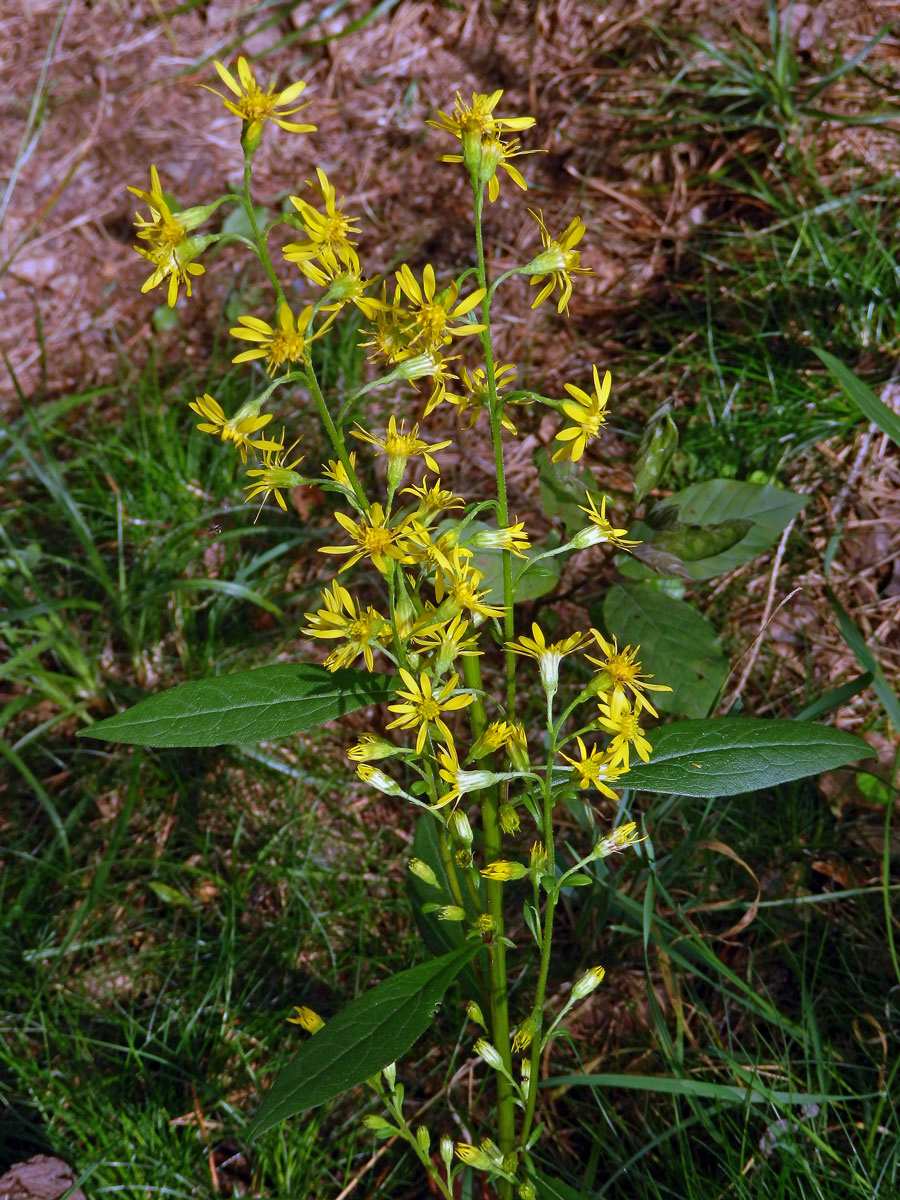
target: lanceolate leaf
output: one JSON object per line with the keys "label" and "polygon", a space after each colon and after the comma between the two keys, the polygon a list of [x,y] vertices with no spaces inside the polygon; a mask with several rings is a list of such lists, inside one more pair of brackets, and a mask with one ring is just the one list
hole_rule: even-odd
{"label": "lanceolate leaf", "polygon": [[478,941],[395,975],[355,999],[306,1042],[292,1061],[280,1074],[265,1097],[248,1134],[252,1140],[289,1117],[316,1106],[365,1081],[406,1053],[432,1022],[435,1008],[452,980],[473,957],[482,944]]}
{"label": "lanceolate leaf", "polygon": [[623,780],[632,788],[660,793],[705,797],[726,796],[756,791],[839,767],[875,754],[869,746],[857,736],[829,727],[796,721],[743,718],[724,718],[678,722],[650,732],[653,753],[649,764],[637,763]]}
{"label": "lanceolate leaf", "polygon": [[345,668],[332,673],[317,664],[278,664],[232,675],[216,676],[188,683],[147,698],[126,711],[79,732],[81,736],[158,747],[193,747],[249,743],[279,738],[314,727],[358,709],[390,699],[394,683],[393,677]]}
{"label": "lanceolate leaf", "polygon": [[846,394],[857,406],[868,420],[876,425],[893,440],[895,444],[900,445],[900,417],[890,408],[860,379],[841,361],[825,351],[813,346],[813,351],[828,369],[832,376],[840,385]]}
{"label": "lanceolate leaf", "polygon": [[645,671],[653,675],[656,683],[668,685],[673,691],[652,693],[650,700],[657,708],[691,717],[704,718],[709,712],[728,673],[729,665],[723,654],[713,628],[693,606],[642,583],[611,586],[604,599],[602,613],[609,632],[617,637],[620,646],[630,643],[640,645],[639,657]]}

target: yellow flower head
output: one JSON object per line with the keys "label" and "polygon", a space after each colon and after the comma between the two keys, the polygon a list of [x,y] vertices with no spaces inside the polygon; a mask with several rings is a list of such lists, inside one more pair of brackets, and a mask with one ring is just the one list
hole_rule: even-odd
{"label": "yellow flower head", "polygon": [[445,609],[444,601],[446,596],[446,611],[441,613],[441,617],[465,609],[474,615],[485,617],[501,617],[504,613],[503,607],[486,603],[485,598],[488,593],[480,591],[478,586],[483,578],[483,573],[468,564],[468,557],[471,552],[455,545],[449,558],[450,570],[437,575],[435,581],[435,593],[438,603]]}
{"label": "yellow flower head", "polygon": [[471,758],[478,759],[498,750],[506,748],[511,740],[516,734],[516,726],[509,722],[504,720],[495,720],[486,727],[473,744],[469,756]]}
{"label": "yellow flower head", "polygon": [[419,343],[427,350],[437,350],[450,343],[453,336],[473,335],[482,332],[486,326],[473,323],[451,324],[465,316],[480,302],[486,293],[484,288],[477,289],[458,304],[459,286],[454,282],[440,293],[436,292],[435,272],[430,263],[425,265],[421,285],[405,263],[396,274],[398,289],[409,301],[411,344]]}
{"label": "yellow flower head", "polygon": [[532,637],[523,635],[515,641],[506,643],[506,647],[514,653],[533,658],[538,662],[542,685],[548,697],[554,696],[558,688],[559,665],[562,658],[585,644],[585,634],[578,632],[559,642],[547,644],[543,632],[536,622],[532,624]]}
{"label": "yellow flower head", "polygon": [[325,666],[332,671],[349,666],[362,653],[368,671],[374,671],[373,650],[388,644],[393,636],[390,623],[371,606],[362,611],[359,603],[336,579],[329,588],[322,592],[323,609],[306,614],[307,626],[302,632],[312,637],[326,639],[339,639],[345,643],[333,651],[326,660]]}
{"label": "yellow flower head", "polygon": [[580,735],[576,740],[578,745],[580,758],[576,760],[564,754],[560,755],[572,765],[580,788],[586,788],[592,784],[604,795],[612,799],[618,799],[617,795],[608,785],[607,781],[614,781],[624,773],[623,769],[611,766],[609,755],[595,747],[588,752]]}
{"label": "yellow flower head", "polygon": [[615,853],[619,853],[629,846],[637,844],[646,839],[646,835],[638,836],[636,822],[629,822],[615,828],[611,834],[597,842],[593,850],[593,858],[603,858]]}
{"label": "yellow flower head", "polygon": [[632,546],[641,544],[639,540],[631,540],[624,537],[627,532],[626,528],[615,528],[606,517],[607,496],[602,498],[600,511],[597,510],[594,499],[590,493],[586,493],[588,507],[578,506],[587,515],[591,524],[576,533],[570,545],[578,549],[585,549],[592,545],[607,544],[629,551]]}
{"label": "yellow flower head", "polygon": [[385,728],[390,729],[397,727],[408,729],[417,728],[416,751],[420,753],[433,726],[449,744],[453,737],[443,718],[444,713],[468,707],[475,700],[471,693],[456,693],[459,676],[455,674],[443,684],[438,692],[433,692],[431,680],[426,672],[422,672],[418,682],[408,669],[400,667],[400,676],[406,688],[397,690],[397,695],[401,697],[403,702],[389,706],[389,711],[401,714]]}
{"label": "yellow flower head", "polygon": [[483,136],[492,136],[503,130],[520,131],[535,125],[535,118],[529,116],[519,117],[500,117],[494,115],[494,110],[503,95],[503,90],[499,89],[490,94],[473,94],[471,106],[463,101],[459,93],[457,93],[453,112],[449,114],[439,110],[437,120],[429,120],[426,124],[450,133],[461,140],[466,133],[477,133]]}
{"label": "yellow flower head", "polygon": [[596,365],[593,369],[594,393],[590,395],[573,384],[565,384],[566,390],[572,398],[562,404],[563,412],[572,424],[560,430],[556,435],[556,440],[565,444],[552,455],[554,462],[569,458],[573,462],[579,461],[583,454],[587,443],[595,438],[607,421],[607,408],[611,386],[611,375],[609,371],[605,372],[602,383]]}
{"label": "yellow flower head", "polygon": [[[339,460],[329,460],[326,466],[322,468],[323,477],[327,478],[344,491],[350,493],[353,489],[350,477],[343,463]],[[355,471],[356,453],[351,451],[347,456],[351,468]]]}
{"label": "yellow flower head", "polygon": [[319,547],[322,553],[352,556],[340,568],[341,573],[365,557],[369,558],[379,572],[386,575],[388,559],[406,561],[406,549],[403,540],[405,529],[403,524],[392,527],[382,505],[375,502],[367,515],[357,523],[345,514],[336,511],[335,518],[353,540],[354,545]]}
{"label": "yellow flower head", "polygon": [[528,211],[538,224],[544,251],[529,264],[524,272],[532,276],[530,283],[540,285],[543,281],[547,281],[532,304],[532,308],[536,308],[558,287],[560,291],[557,309],[559,313],[568,312],[568,304],[572,291],[572,274],[591,273],[589,268],[580,267],[580,253],[574,249],[584,235],[586,228],[580,218],[573,218],[563,234],[557,239],[551,238],[542,217],[542,212]]}
{"label": "yellow flower head", "polygon": [[325,1024],[324,1020],[313,1010],[307,1007],[301,1006],[293,1006],[297,1016],[286,1018],[289,1023],[293,1023],[299,1025],[310,1033],[314,1034],[323,1028]]}
{"label": "yellow flower head", "polygon": [[439,468],[431,454],[452,444],[450,439],[430,445],[418,438],[418,423],[408,433],[404,428],[405,422],[402,421],[398,430],[396,419],[392,414],[386,431],[381,437],[377,437],[360,428],[351,431],[352,436],[376,446],[388,459],[388,478],[398,478],[410,457],[421,455],[429,468],[437,473]]}
{"label": "yellow flower head", "polygon": [[142,292],[147,292],[168,278],[167,302],[170,308],[175,306],[179,285],[184,285],[188,297],[192,296],[191,278],[203,274],[206,268],[192,260],[208,242],[207,238],[189,236],[190,231],[206,219],[213,206],[174,212],[165,199],[156,167],[150,166],[150,191],[128,186],[127,190],[146,203],[150,211],[149,219],[135,214],[136,237],[148,245],[133,248],[152,265],[154,270],[142,287]]}
{"label": "yellow flower head", "polygon": [[525,531],[524,522],[516,521],[513,525],[499,529],[478,531],[470,540],[470,544],[477,549],[491,549],[507,551],[520,558],[526,558],[526,552],[530,547],[530,539]]}
{"label": "yellow flower head", "polygon": [[285,461],[299,443],[298,438],[288,449],[284,449],[284,430],[282,430],[281,440],[277,443],[268,443],[263,453],[264,467],[247,470],[247,476],[258,481],[245,486],[248,495],[244,498],[248,501],[259,495],[263,497],[260,507],[260,511],[271,493],[279,505],[285,512],[287,507],[280,489],[300,486],[305,480],[293,470],[304,459],[302,455],[289,464]]}
{"label": "yellow flower head", "polygon": [[496,860],[481,870],[481,874],[484,878],[494,881],[513,881],[521,879],[528,874],[528,868],[519,862]]}
{"label": "yellow flower head", "polygon": [[602,700],[598,702],[600,713],[597,723],[599,727],[614,735],[607,750],[610,767],[622,766],[625,770],[629,770],[629,751],[632,746],[643,761],[648,762],[652,749],[651,745],[644,735],[638,720],[638,714],[621,694],[618,698],[612,697],[609,702]]}
{"label": "yellow flower head", "polygon": [[430,487],[427,482],[427,475],[423,475],[421,485],[412,485],[402,489],[401,494],[414,496],[419,502],[419,507],[413,515],[416,522],[422,525],[427,525],[441,513],[464,507],[463,499],[454,495],[452,491],[442,488],[439,476]]}
{"label": "yellow flower head", "polygon": [[654,676],[641,673],[641,663],[635,658],[640,646],[627,646],[622,650],[618,649],[616,637],[609,643],[598,630],[592,628],[590,632],[605,656],[599,659],[586,654],[587,660],[598,667],[598,683],[602,690],[611,690],[613,696],[623,696],[626,689],[634,696],[635,713],[639,714],[644,708],[651,716],[658,716],[657,712],[643,693],[647,690],[660,691],[672,691],[671,687],[648,682]]}
{"label": "yellow flower head", "polygon": [[357,245],[350,236],[358,234],[358,218],[346,217],[343,212],[343,199],[337,203],[335,190],[328,180],[325,171],[317,167],[316,172],[325,208],[324,215],[303,199],[293,195],[288,198],[299,214],[308,237],[307,242],[286,244],[282,251],[286,260],[300,264],[323,253],[340,256],[345,249]]}
{"label": "yellow flower head", "polygon": [[321,248],[316,259],[295,260],[300,271],[315,285],[328,290],[321,304],[322,311],[339,311],[346,303],[353,303],[369,321],[387,306],[382,302],[364,293],[373,281],[362,279],[359,260],[351,246],[345,245],[337,254],[328,247]]}
{"label": "yellow flower head", "polygon": [[276,450],[280,448],[280,444],[265,439],[251,440],[251,435],[263,428],[272,418],[272,414],[244,413],[244,407],[231,419],[227,419],[223,410],[217,401],[206,392],[203,396],[199,396],[188,406],[205,420],[196,426],[203,432],[220,435],[223,442],[232,441],[242,457],[242,462],[246,463],[248,445],[255,450]]}
{"label": "yellow flower head", "polygon": [[414,336],[411,314],[401,305],[399,288],[395,290],[393,301],[388,303],[386,297],[386,285],[382,283],[381,304],[374,317],[374,329],[370,330],[369,340],[359,344],[370,349],[369,358],[383,361],[388,364],[395,365],[411,357],[416,352],[411,344]]}
{"label": "yellow flower head", "polygon": [[271,376],[286,364],[298,362],[308,363],[308,344],[323,333],[329,322],[324,323],[310,338],[305,335],[313,315],[313,306],[306,306],[296,319],[287,303],[282,303],[278,310],[278,327],[274,328],[266,322],[253,316],[239,316],[239,325],[230,329],[230,333],[236,338],[258,344],[254,348],[240,353],[231,360],[236,363],[263,358],[267,360],[266,373]]}
{"label": "yellow flower head", "polygon": [[431,621],[423,628],[417,629],[412,635],[412,643],[423,653],[431,655],[433,659],[432,664],[435,674],[439,677],[449,668],[458,657],[479,655],[483,652],[478,647],[478,633],[468,633],[469,623],[459,612],[449,621],[435,622]]}
{"label": "yellow flower head", "polygon": [[[460,378],[466,393],[462,396],[447,396],[448,401],[456,407],[464,428],[472,429],[481,413],[490,411],[490,392],[485,370],[479,367],[470,373],[464,365],[460,371]],[[512,384],[518,374],[512,364],[503,364],[495,370],[495,386],[498,397],[502,389]],[[511,434],[516,435],[517,430],[515,425],[501,408],[501,425]]]}
{"label": "yellow flower head", "polygon": [[214,66],[219,77],[232,94],[231,98],[206,85],[200,85],[220,97],[226,108],[244,122],[244,140],[251,148],[255,148],[264,122],[269,119],[286,131],[302,133],[315,131],[316,125],[299,124],[283,119],[307,107],[309,102],[286,110],[284,106],[293,103],[307,87],[305,81],[294,82],[281,92],[275,92],[272,84],[266,93],[259,87],[245,58],[239,57],[237,65],[237,79],[220,61],[214,61]]}
{"label": "yellow flower head", "polygon": [[437,753],[440,778],[450,785],[450,789],[439,798],[433,807],[440,808],[450,803],[455,806],[463,795],[490,787],[498,780],[494,773],[480,770],[466,771],[460,768],[456,748],[451,741],[445,746],[439,747]]}

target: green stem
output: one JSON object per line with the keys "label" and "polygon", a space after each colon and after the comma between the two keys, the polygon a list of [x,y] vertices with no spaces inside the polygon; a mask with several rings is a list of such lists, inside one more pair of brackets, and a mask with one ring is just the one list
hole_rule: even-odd
{"label": "green stem", "polygon": [[332,419],[314,372],[310,366],[308,373],[308,381],[322,422],[331,441],[333,447],[349,479],[355,495],[363,511],[368,513],[370,506],[348,454],[342,433]]}
{"label": "green stem", "polygon": [[[494,361],[490,332],[490,313],[491,293],[486,291],[481,303],[482,323],[485,327],[480,337],[485,360],[485,371],[490,403],[490,423],[495,462],[500,523],[506,528],[509,524],[509,514],[505,478],[502,439],[502,405],[497,396]],[[504,633],[507,641],[513,641],[515,634],[513,604],[512,555],[505,549],[502,553],[504,600]],[[476,246],[478,261],[477,273],[480,287],[487,289],[487,276],[483,244],[482,221],[484,190],[473,178]],[[506,648],[506,706],[508,716],[513,717],[515,712],[515,655]]]}
{"label": "green stem", "polygon": [[250,188],[252,170],[250,157],[245,155],[244,176],[244,207],[254,235],[260,260],[268,275],[276,293],[277,307],[286,301],[284,293],[268,252],[265,240],[260,231],[251,199]]}

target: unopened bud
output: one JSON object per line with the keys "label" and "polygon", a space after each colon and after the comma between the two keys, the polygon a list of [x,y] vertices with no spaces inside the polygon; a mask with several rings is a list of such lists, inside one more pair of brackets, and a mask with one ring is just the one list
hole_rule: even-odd
{"label": "unopened bud", "polygon": [[454,1148],[453,1139],[448,1134],[443,1134],[440,1140],[440,1155],[448,1171],[453,1160]]}
{"label": "unopened bud", "polygon": [[538,1022],[533,1013],[521,1023],[513,1038],[512,1045],[513,1051],[517,1053],[522,1053],[530,1046],[539,1027]]}
{"label": "unopened bud", "polygon": [[485,1029],[487,1028],[481,1008],[475,1001],[469,1001],[466,1010],[467,1015],[470,1020]]}
{"label": "unopened bud", "polygon": [[418,858],[414,858],[409,861],[408,866],[411,873],[424,882],[432,887],[439,888],[440,884],[434,871],[427,863]]}
{"label": "unopened bud", "polygon": [[360,763],[357,768],[357,774],[363,781],[386,795],[397,796],[402,794],[402,790],[399,785],[382,771],[366,763]]}
{"label": "unopened bud", "polygon": [[601,966],[594,966],[579,978],[573,986],[571,996],[573,1001],[581,1000],[593,992],[601,983],[605,975],[605,968]]}
{"label": "unopened bud", "polygon": [[379,1115],[373,1114],[368,1114],[363,1119],[363,1123],[365,1127],[382,1137],[389,1137],[399,1132],[396,1127],[389,1123],[386,1119]]}
{"label": "unopened bud", "polygon": [[444,905],[437,908],[437,916],[439,920],[450,921],[464,921],[466,916],[464,909],[458,906],[452,905]]}
{"label": "unopened bud", "polygon": [[383,1076],[390,1090],[394,1090],[396,1079],[396,1063],[390,1063],[382,1071]]}
{"label": "unopened bud", "polygon": [[496,1070],[500,1071],[504,1071],[504,1063],[498,1050],[489,1042],[486,1039],[482,1038],[476,1041],[473,1048],[486,1064]]}
{"label": "unopened bud", "polygon": [[499,810],[499,820],[502,831],[508,835],[514,835],[519,831],[520,825],[520,819],[516,810],[512,805],[506,804],[502,804]]}
{"label": "unopened bud", "polygon": [[509,881],[522,879],[528,872],[528,868],[520,863],[509,861],[501,861],[497,860],[481,870],[481,874],[484,878],[494,881]]}
{"label": "unopened bud", "polygon": [[473,839],[473,831],[467,815],[460,809],[456,809],[451,815],[448,822],[452,835],[459,841],[469,845]]}
{"label": "unopened bud", "polygon": [[416,1131],[416,1140],[421,1151],[426,1155],[429,1153],[431,1140],[429,1131],[424,1125],[420,1125]]}

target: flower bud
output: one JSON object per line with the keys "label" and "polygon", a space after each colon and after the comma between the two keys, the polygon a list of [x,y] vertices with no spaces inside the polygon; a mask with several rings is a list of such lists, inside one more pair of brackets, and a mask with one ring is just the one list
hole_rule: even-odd
{"label": "flower bud", "polygon": [[286,1018],[288,1022],[300,1025],[304,1029],[313,1034],[317,1032],[324,1027],[325,1023],[323,1019],[313,1010],[304,1006],[294,1006],[296,1017]]}
{"label": "flower bud", "polygon": [[601,966],[596,966],[590,969],[577,980],[572,989],[571,997],[573,1001],[578,1001],[588,996],[600,985],[605,975],[605,968]]}
{"label": "flower bud", "polygon": [[502,831],[508,835],[514,835],[519,831],[520,825],[520,819],[516,810],[512,805],[506,804],[502,804],[499,810],[499,820]]}
{"label": "flower bud", "polygon": [[629,822],[615,828],[611,834],[597,842],[592,852],[592,858],[604,858],[614,853],[623,852],[625,848],[645,840],[646,836],[641,837],[637,836],[637,827],[635,822]]}
{"label": "flower bud", "polygon": [[422,860],[417,858],[409,860],[408,867],[411,873],[432,887],[439,888],[440,884],[434,871],[427,863]]}
{"label": "flower bud", "polygon": [[370,762],[394,756],[401,752],[401,748],[386,739],[374,734],[368,733],[360,735],[356,744],[347,751],[348,758],[355,762]]}
{"label": "flower bud", "polygon": [[495,1164],[490,1155],[481,1148],[465,1143],[456,1143],[456,1153],[461,1161],[477,1170],[488,1171],[493,1169]]}
{"label": "flower bud", "polygon": [[363,781],[386,795],[397,796],[402,794],[402,790],[396,782],[379,769],[364,763],[360,763],[357,768],[357,774]]}
{"label": "flower bud", "polygon": [[497,860],[481,870],[482,877],[494,881],[508,881],[521,879],[528,873],[528,869],[523,864],[515,862]]}
{"label": "flower bud", "polygon": [[416,1131],[416,1140],[419,1147],[424,1155],[428,1155],[430,1148],[430,1144],[431,1140],[429,1131],[424,1125],[420,1125]]}
{"label": "flower bud", "polygon": [[440,1140],[440,1155],[448,1171],[449,1171],[452,1162],[454,1150],[453,1138],[446,1134],[443,1134]]}
{"label": "flower bud", "polygon": [[479,1005],[474,1001],[469,1001],[466,1010],[467,1015],[470,1020],[485,1029],[487,1028],[485,1022],[484,1017]]}
{"label": "flower bud", "polygon": [[439,920],[450,921],[464,921],[466,916],[464,909],[458,906],[452,905],[444,905],[437,908],[437,916]]}
{"label": "flower bud", "polygon": [[452,835],[459,841],[469,845],[473,842],[473,831],[467,815],[460,809],[456,809],[450,816],[448,823]]}
{"label": "flower bud", "polygon": [[367,1114],[363,1119],[363,1123],[365,1127],[382,1137],[388,1137],[398,1133],[400,1131],[383,1117],[376,1114]]}
{"label": "flower bud", "polygon": [[513,721],[514,731],[507,745],[507,752],[513,765],[516,770],[525,771],[530,769],[530,761],[525,730],[522,721]]}
{"label": "flower bud", "polygon": [[519,1184],[518,1193],[520,1200],[536,1200],[536,1192],[533,1185],[529,1180]]}
{"label": "flower bud", "polygon": [[500,1071],[504,1071],[504,1064],[499,1052],[493,1045],[484,1038],[480,1038],[475,1043],[473,1048],[486,1064],[496,1070]]}
{"label": "flower bud", "polygon": [[517,1053],[523,1053],[531,1044],[539,1028],[539,1024],[533,1013],[520,1024],[513,1038],[512,1045],[513,1051]]}
{"label": "flower bud", "polygon": [[381,1070],[390,1091],[394,1091],[396,1080],[396,1063],[391,1063]]}
{"label": "flower bud", "polygon": [[495,932],[497,927],[497,922],[495,917],[489,913],[482,913],[477,918],[475,922],[475,927],[481,934],[491,934]]}

